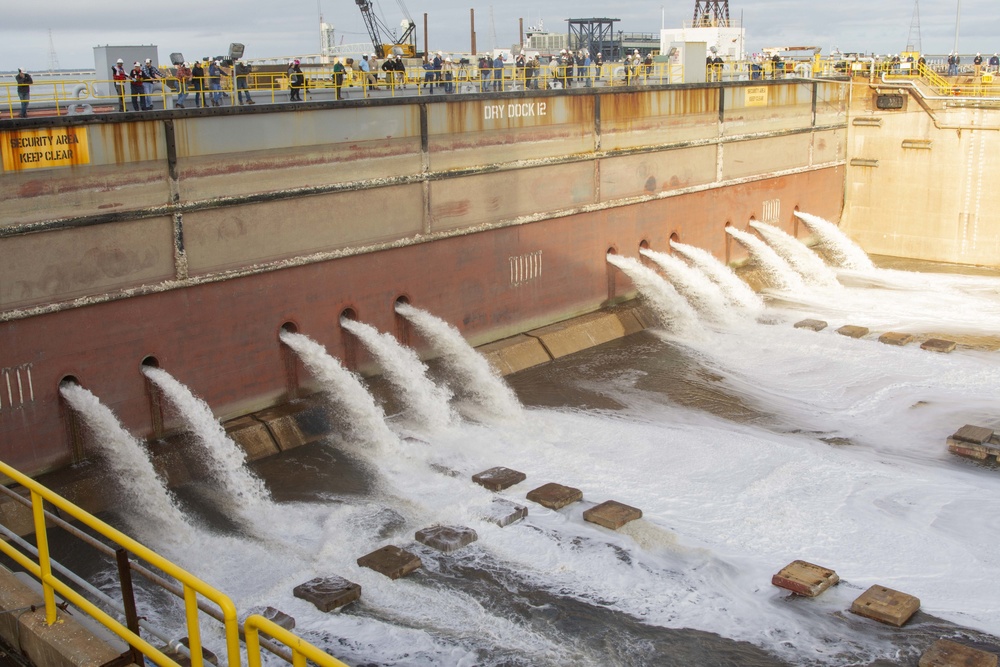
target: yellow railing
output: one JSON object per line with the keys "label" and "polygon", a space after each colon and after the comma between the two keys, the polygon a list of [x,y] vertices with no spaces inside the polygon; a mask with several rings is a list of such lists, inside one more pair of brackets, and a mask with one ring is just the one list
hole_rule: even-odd
{"label": "yellow railing", "polygon": [[279,641],[291,650],[293,655],[292,663],[294,667],[302,667],[308,659],[321,667],[348,667],[346,664],[334,658],[292,633],[262,616],[254,614],[247,618],[245,625],[245,633],[249,667],[261,667],[260,636],[260,630]]}
{"label": "yellow railing", "polygon": [[[32,558],[19,551],[12,542],[0,539],[0,550],[37,579],[42,585],[46,622],[50,626],[58,620],[57,594],[99,622],[124,641],[161,667],[177,667],[178,663],[141,637],[134,631],[77,592],[55,574],[49,551],[45,502],[57,508],[85,526],[174,579],[181,584],[191,667],[203,667],[204,663],[199,615],[200,597],[215,604],[221,614],[226,645],[227,663],[230,667],[241,666],[240,631],[236,608],[230,598],[205,582],[0,460],[0,474],[21,485],[29,491],[36,542],[37,556]],[[293,665],[300,667],[306,658],[324,667],[346,667],[343,663],[266,619],[252,614],[245,623],[249,665],[257,667],[261,664],[259,629],[292,649]]]}

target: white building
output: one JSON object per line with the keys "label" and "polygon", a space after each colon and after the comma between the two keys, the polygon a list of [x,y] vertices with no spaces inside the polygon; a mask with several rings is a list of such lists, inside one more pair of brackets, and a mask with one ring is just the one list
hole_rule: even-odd
{"label": "white building", "polygon": [[708,52],[713,58],[716,54],[726,60],[744,60],[745,29],[736,22],[731,20],[727,26],[701,24],[696,26],[686,24],[681,28],[669,28],[660,30],[660,53],[668,53],[671,43],[694,42],[706,43]]}

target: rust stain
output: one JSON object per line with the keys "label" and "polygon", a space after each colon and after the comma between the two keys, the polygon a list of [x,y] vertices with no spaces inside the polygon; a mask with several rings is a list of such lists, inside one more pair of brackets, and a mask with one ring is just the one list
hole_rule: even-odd
{"label": "rust stain", "polygon": [[457,201],[439,205],[432,207],[432,213],[433,217],[439,219],[444,218],[461,217],[467,215],[471,209],[471,203],[467,200]]}

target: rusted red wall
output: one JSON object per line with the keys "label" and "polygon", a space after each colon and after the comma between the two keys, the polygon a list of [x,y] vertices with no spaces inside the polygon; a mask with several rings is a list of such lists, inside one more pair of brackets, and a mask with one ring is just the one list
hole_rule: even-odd
{"label": "rusted red wall", "polygon": [[[117,414],[127,429],[140,436],[152,435],[151,412],[141,362],[149,355],[225,418],[288,398],[287,351],[278,340],[279,327],[288,322],[355,366],[366,362],[355,345],[348,351],[338,320],[345,308],[353,308],[358,318],[384,331],[400,332],[401,324],[392,307],[400,296],[457,326],[470,340],[481,342],[590,310],[630,293],[629,281],[604,262],[607,249],[636,258],[643,240],[654,250],[668,251],[671,234],[724,258],[728,236],[722,230],[728,221],[743,229],[751,216],[761,220],[763,201],[781,199],[781,226],[791,233],[794,208],[833,218],[840,214],[844,169],[831,168],[460,236],[88,306],[4,323],[0,328],[0,348],[6,358],[31,360],[34,400],[11,409],[4,394],[0,420],[0,459],[27,470],[40,472],[72,461],[67,419],[56,389],[62,377],[74,376]],[[541,274],[518,285],[511,285],[510,258],[541,251]],[[299,366],[298,379],[308,382],[308,374]]]}

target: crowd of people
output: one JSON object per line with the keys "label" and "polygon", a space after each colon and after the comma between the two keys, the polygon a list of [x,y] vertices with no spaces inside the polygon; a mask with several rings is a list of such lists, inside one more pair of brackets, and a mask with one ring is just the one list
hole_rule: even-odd
{"label": "crowd of people", "polygon": [[252,67],[240,59],[231,66],[226,66],[221,59],[178,63],[172,72],[164,72],[148,58],[142,63],[135,61],[128,71],[122,58],[118,58],[111,71],[111,76],[121,112],[127,112],[127,100],[131,99],[132,111],[148,111],[153,109],[154,88],[159,80],[161,86],[171,79],[176,94],[175,107],[184,109],[190,96],[195,107],[221,107],[224,95],[222,85],[223,76],[232,77],[240,106],[255,104],[250,95],[249,77]]}

